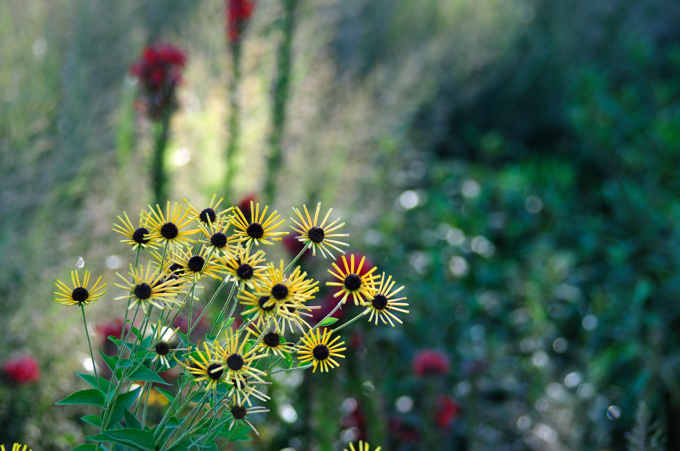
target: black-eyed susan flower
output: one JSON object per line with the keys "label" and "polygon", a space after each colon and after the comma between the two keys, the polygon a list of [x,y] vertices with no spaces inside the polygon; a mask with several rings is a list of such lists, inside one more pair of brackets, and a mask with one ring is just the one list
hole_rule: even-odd
{"label": "black-eyed susan flower", "polygon": [[283,357],[285,353],[290,354],[294,352],[294,346],[286,341],[283,334],[276,330],[261,330],[252,324],[247,330],[248,334],[252,335],[255,340],[259,340],[259,342],[256,346],[258,352],[265,355],[270,355],[270,353],[279,357]]}
{"label": "black-eyed susan flower", "polygon": [[257,284],[263,283],[263,278],[266,270],[265,266],[261,265],[265,260],[265,253],[262,251],[252,252],[250,248],[238,246],[232,250],[231,255],[221,258],[226,273],[232,280],[236,281],[241,288],[247,286],[253,290]]}
{"label": "black-eyed susan flower", "polygon": [[337,286],[342,288],[333,297],[343,296],[341,302],[345,303],[347,298],[351,295],[356,305],[362,305],[365,299],[372,297],[375,292],[375,283],[379,276],[372,274],[378,269],[375,267],[362,273],[362,268],[367,257],[363,256],[357,267],[355,266],[355,254],[350,255],[350,264],[348,264],[347,259],[343,254],[342,258],[344,266],[344,271],[334,262],[331,264],[336,271],[328,270],[330,274],[337,278],[341,282],[327,282],[327,286]]}
{"label": "black-eyed susan flower", "polygon": [[189,374],[193,376],[196,382],[206,381],[207,383],[205,388],[206,392],[212,389],[216,389],[219,383],[225,383],[225,371],[220,368],[220,364],[216,363],[208,345],[204,341],[204,351],[198,350],[185,355],[189,361],[187,363],[180,361],[175,357],[179,364],[185,368]]}
{"label": "black-eyed susan flower", "polygon": [[[204,274],[215,279],[221,279],[219,273],[223,271],[222,265],[218,264],[218,257],[204,246],[197,253],[189,252],[181,248],[175,248],[169,257],[169,266],[176,265],[174,271],[181,270],[183,275],[191,280],[198,281]],[[168,272],[172,270],[168,266]]]}
{"label": "black-eyed susan flower", "polygon": [[349,246],[348,244],[334,239],[336,238],[349,236],[349,234],[344,234],[334,233],[345,225],[345,223],[337,224],[340,220],[340,217],[326,225],[333,208],[330,208],[321,223],[318,222],[319,214],[322,202],[318,202],[313,221],[305,205],[303,205],[306,219],[298,209],[292,208],[300,219],[300,223],[293,218],[291,218],[298,228],[291,226],[292,229],[301,234],[296,239],[311,246],[314,257],[318,249],[326,259],[326,252],[334,259],[335,258],[329,248],[331,248],[343,254],[346,252],[337,246]]}
{"label": "black-eyed susan flower", "polygon": [[[358,446],[356,449],[353,444],[350,443],[350,450],[353,451],[370,451],[370,446],[369,444],[362,441],[359,441]],[[380,451],[382,447],[378,447],[373,451]],[[344,451],[348,451],[346,448]]]}
{"label": "black-eyed susan flower", "polygon": [[294,302],[303,303],[315,297],[312,295],[318,291],[318,282],[311,279],[307,279],[307,272],[301,272],[300,267],[296,267],[290,275],[286,275],[284,271],[284,263],[282,260],[278,269],[273,264],[267,265],[267,272],[263,282],[257,290],[258,295],[271,297],[264,306],[275,305],[280,306],[287,302]]}
{"label": "black-eyed susan flower", "polygon": [[220,255],[225,255],[227,256],[231,254],[230,245],[229,246],[230,241],[235,241],[233,238],[227,235],[229,227],[231,224],[225,217],[215,222],[211,222],[207,224],[199,223],[199,228],[205,237],[206,238],[199,240],[204,246]]}
{"label": "black-eyed susan flower", "polygon": [[155,352],[152,362],[160,361],[161,365],[168,367],[170,366],[167,356],[171,353],[178,351],[182,351],[189,350],[186,348],[171,348],[170,344],[169,344],[176,335],[180,328],[178,327],[173,330],[168,328],[162,327],[159,319],[159,323],[155,326],[150,343],[152,347],[147,350]]}
{"label": "black-eyed susan flower", "polygon": [[409,311],[402,308],[408,306],[408,304],[400,301],[406,300],[406,297],[396,298],[393,297],[404,288],[403,286],[393,291],[395,283],[390,276],[385,280],[385,273],[383,273],[377,288],[376,292],[372,297],[368,298],[365,304],[370,311],[369,322],[375,318],[375,323],[377,326],[379,318],[385,324],[389,324],[394,327],[393,320],[401,324],[402,322],[393,312],[409,313]]}
{"label": "black-eyed susan flower", "polygon": [[185,198],[184,201],[186,203],[191,214],[191,219],[199,222],[199,226],[203,224],[207,225],[215,223],[219,220],[227,216],[223,216],[234,208],[232,207],[221,210],[219,208],[224,198],[217,199],[216,193],[212,198],[208,206],[200,211],[194,207]]}
{"label": "black-eyed susan flower", "polygon": [[227,378],[239,381],[245,381],[252,378],[258,382],[264,382],[261,376],[267,373],[255,367],[255,361],[265,356],[257,354],[256,349],[245,350],[247,340],[240,340],[239,334],[235,333],[233,329],[229,328],[225,333],[226,341],[224,347],[217,342],[213,342],[213,352],[215,360],[219,365],[212,371],[223,371],[227,374]]}
{"label": "black-eyed susan flower", "polygon": [[314,317],[310,312],[314,309],[320,308],[317,306],[308,306],[296,301],[291,301],[283,303],[277,303],[277,323],[282,333],[286,333],[287,329],[288,330],[295,334],[297,328],[304,333],[303,325],[309,329],[310,327],[309,323],[302,318],[304,316],[310,318]]}
{"label": "black-eyed susan flower", "polygon": [[274,232],[276,228],[285,222],[285,219],[281,219],[276,210],[266,218],[266,214],[269,207],[265,206],[261,213],[259,203],[255,204],[255,208],[253,208],[253,201],[251,201],[251,217],[249,222],[239,208],[235,206],[235,211],[231,217],[231,221],[236,230],[234,235],[235,239],[247,245],[253,243],[258,247],[260,243],[267,244],[274,244],[269,240],[280,240],[282,236],[287,235],[289,232]]}
{"label": "black-eyed susan flower", "polygon": [[[32,449],[30,449],[26,446],[28,445],[23,445],[18,443],[14,443],[13,448],[12,446],[12,451],[32,451]],[[3,451],[5,451],[5,449],[4,445],[0,445],[0,449]]]}
{"label": "black-eyed susan flower", "polygon": [[151,233],[150,235],[151,239],[163,244],[181,244],[195,242],[190,237],[198,232],[198,230],[188,228],[192,221],[190,216],[190,210],[184,208],[179,204],[175,202],[171,210],[171,204],[168,200],[165,213],[161,209],[160,205],[156,205],[156,211],[153,207],[149,206],[150,212],[144,211],[142,212],[144,224],[150,229]]}
{"label": "black-eyed susan flower", "polygon": [[177,295],[185,293],[181,287],[182,283],[182,279],[175,279],[171,277],[165,278],[165,274],[158,269],[160,268],[152,269],[151,264],[148,264],[146,269],[141,265],[137,268],[130,267],[129,275],[132,276],[133,281],[131,282],[119,274],[116,274],[123,280],[123,285],[115,284],[115,286],[128,290],[131,293],[114,299],[131,299],[129,309],[140,303],[146,315],[149,305],[162,309],[166,309],[166,304],[173,305],[177,305],[181,307],[182,301],[178,300]]}
{"label": "black-eyed susan flower", "polygon": [[269,302],[271,296],[265,295],[256,295],[246,291],[243,291],[236,296],[240,299],[240,304],[244,305],[246,309],[242,312],[242,316],[255,315],[254,323],[259,327],[265,327],[276,318],[276,304]]}
{"label": "black-eyed susan flower", "polygon": [[132,246],[133,249],[152,247],[160,246],[156,241],[151,239],[149,230],[141,225],[137,228],[134,228],[125,211],[124,214],[124,218],[117,216],[122,225],[118,224],[114,224],[113,231],[122,235],[127,238],[121,241],[121,242]]}
{"label": "black-eyed susan flower", "polygon": [[58,279],[55,284],[58,290],[53,294],[57,295],[55,300],[63,305],[73,306],[74,305],[83,306],[87,305],[91,302],[95,301],[105,293],[103,290],[106,285],[105,283],[100,285],[101,279],[101,275],[97,280],[92,287],[89,287],[90,277],[90,272],[86,269],[82,284],[77,270],[73,270],[71,273],[72,288]]}
{"label": "black-eyed susan flower", "polygon": [[343,346],[345,342],[336,342],[340,339],[339,335],[330,341],[332,330],[324,329],[323,333],[318,329],[307,334],[301,339],[302,343],[298,347],[298,358],[300,362],[305,362],[312,361],[314,373],[319,366],[322,372],[340,366],[333,358],[345,358],[340,353],[346,350]]}
{"label": "black-eyed susan flower", "polygon": [[261,406],[250,407],[246,408],[243,404],[232,402],[227,402],[227,408],[232,415],[235,421],[230,424],[228,431],[230,431],[238,421],[242,421],[248,424],[259,437],[259,433],[257,430],[247,418],[247,415],[259,413],[264,413],[269,412],[269,410]]}
{"label": "black-eyed susan flower", "polygon": [[[230,385],[227,395],[233,399],[238,405],[246,405],[244,404],[252,405],[251,398],[256,398],[263,402],[269,401],[270,397],[265,394],[254,386],[254,384],[251,384],[247,377],[239,380],[232,379],[228,382]],[[256,382],[257,385],[268,385],[272,382]]]}

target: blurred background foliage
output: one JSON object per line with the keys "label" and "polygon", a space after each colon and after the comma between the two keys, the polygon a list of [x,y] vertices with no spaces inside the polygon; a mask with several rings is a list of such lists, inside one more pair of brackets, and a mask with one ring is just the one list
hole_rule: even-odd
{"label": "blurred background foliage", "polygon": [[[83,383],[72,374],[87,357],[77,312],[55,306],[52,281],[67,274],[79,258],[110,282],[133,258],[109,231],[117,213],[135,214],[152,199],[147,173],[152,148],[150,124],[134,112],[136,87],[127,70],[148,42],[169,41],[188,52],[188,62],[169,141],[170,199],[205,202],[216,192],[234,203],[261,192],[267,178],[275,177],[276,196],[267,200],[280,210],[319,200],[337,209],[348,222],[351,245],[406,287],[411,312],[400,329],[361,323],[343,332],[350,346],[346,364],[326,379],[313,375],[281,377],[272,388],[272,407],[258,439],[239,445],[239,449],[342,449],[342,442],[362,437],[386,450],[523,450],[624,449],[654,427],[667,438],[667,449],[680,449],[680,355],[679,256],[680,184],[674,177],[680,158],[680,3],[655,0],[552,1],[548,0],[360,0],[298,3],[282,165],[273,172],[267,165],[272,89],[276,75],[276,50],[281,40],[282,2],[260,0],[243,44],[241,140],[233,189],[224,189],[228,70],[223,1],[8,0],[0,3],[0,254],[0,325],[4,371],[0,386],[0,444],[21,441],[37,449],[69,450],[91,432],[78,419],[84,412],[52,405]],[[107,300],[92,305],[93,321],[104,325],[122,313],[110,285]],[[29,356],[39,363],[40,379],[16,376],[9,363]],[[304,260],[304,267],[325,283],[327,262]],[[422,351],[429,349],[435,365],[423,373]],[[649,415],[640,413],[641,400],[649,407]]]}

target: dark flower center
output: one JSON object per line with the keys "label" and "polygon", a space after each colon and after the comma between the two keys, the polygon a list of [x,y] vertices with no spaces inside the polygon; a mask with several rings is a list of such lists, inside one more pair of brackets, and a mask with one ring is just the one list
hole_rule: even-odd
{"label": "dark flower center", "polygon": [[244,360],[242,356],[238,354],[231,354],[227,359],[227,365],[230,369],[234,371],[238,371],[242,369],[244,365]]}
{"label": "dark flower center", "polygon": [[260,239],[264,235],[264,231],[263,227],[259,223],[255,222],[251,224],[250,224],[247,229],[246,231],[249,236],[255,239]]}
{"label": "dark flower center", "polygon": [[140,227],[133,232],[132,238],[136,243],[143,244],[147,243],[151,240],[145,239],[145,235],[149,235],[149,232],[145,227]]}
{"label": "dark flower center", "polygon": [[216,219],[216,215],[215,211],[211,208],[205,208],[200,214],[199,216],[202,222],[207,223],[208,223],[208,219],[211,223],[214,223]]}
{"label": "dark flower center", "polygon": [[214,380],[219,380],[223,374],[225,370],[221,369],[214,371],[222,365],[216,364],[218,363],[214,363],[210,365],[209,365],[207,370],[208,376],[209,377]]}
{"label": "dark flower center", "polygon": [[254,274],[254,270],[251,265],[246,264],[242,264],[237,268],[236,273],[237,277],[241,279],[247,280],[252,278]]}
{"label": "dark flower center", "polygon": [[235,419],[240,420],[244,418],[245,417],[247,413],[247,409],[243,406],[234,405],[230,410],[232,414]]}
{"label": "dark flower center", "polygon": [[172,222],[168,222],[163,225],[160,230],[161,235],[168,240],[171,240],[177,237],[179,233],[178,227],[173,223]]}
{"label": "dark flower center", "polygon": [[169,344],[163,341],[156,344],[155,348],[155,352],[158,354],[163,356],[168,354],[170,349]]}
{"label": "dark flower center", "polygon": [[388,304],[388,300],[386,296],[382,294],[376,294],[372,301],[372,305],[375,309],[380,310],[382,310],[386,308]]}
{"label": "dark flower center", "polygon": [[286,298],[288,295],[289,291],[286,285],[280,283],[278,284],[277,284],[272,287],[271,292],[272,296],[278,300],[282,300]]}
{"label": "dark flower center", "polygon": [[323,229],[319,227],[311,227],[313,228],[309,229],[308,234],[310,240],[315,243],[320,243],[324,240],[325,234]]}
{"label": "dark flower center", "polygon": [[211,244],[215,247],[220,249],[226,246],[227,242],[227,237],[224,233],[220,232],[218,232],[211,236]]}
{"label": "dark flower center", "polygon": [[329,357],[330,353],[329,349],[326,345],[322,344],[318,344],[313,350],[313,357],[317,360],[325,360]]}
{"label": "dark flower center", "polygon": [[137,298],[143,300],[150,298],[152,293],[152,289],[151,286],[146,283],[142,283],[142,284],[136,286],[134,290],[134,293]]}
{"label": "dark flower center", "polygon": [[81,303],[88,299],[89,295],[89,294],[88,290],[82,287],[78,287],[73,290],[72,295],[72,299],[77,302]]}
{"label": "dark flower center", "polygon": [[189,260],[187,265],[190,271],[195,272],[200,272],[203,268],[205,263],[205,259],[203,257],[199,256],[194,256],[189,259]]}
{"label": "dark flower center", "polygon": [[265,303],[271,298],[268,296],[261,296],[258,301],[258,304],[261,309],[266,312],[272,311],[275,308],[275,304],[273,302],[271,306],[265,307],[264,308]]}
{"label": "dark flower center", "polygon": [[354,274],[351,274],[347,275],[344,281],[344,286],[346,289],[350,291],[354,291],[358,290],[361,286],[361,279],[358,275]]}
{"label": "dark flower center", "polygon": [[177,274],[181,274],[185,271],[183,271],[184,267],[181,265],[177,263],[173,263],[169,268],[169,271],[174,273]]}
{"label": "dark flower center", "polygon": [[276,347],[280,345],[280,336],[278,333],[274,332],[268,332],[263,338],[263,340],[266,345],[270,347]]}

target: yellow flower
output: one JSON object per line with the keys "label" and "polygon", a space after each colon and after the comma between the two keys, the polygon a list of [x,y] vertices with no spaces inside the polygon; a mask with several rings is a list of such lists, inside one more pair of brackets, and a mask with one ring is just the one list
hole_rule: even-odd
{"label": "yellow flower", "polygon": [[260,406],[246,408],[243,404],[233,402],[227,402],[227,408],[232,415],[235,421],[230,424],[228,431],[231,431],[231,428],[239,421],[243,421],[249,425],[255,433],[259,436],[259,433],[252,423],[245,418],[249,414],[262,413],[269,412],[269,409],[265,409],[264,407]]}
{"label": "yellow flower", "polygon": [[263,331],[251,324],[252,329],[250,328],[247,329],[248,334],[251,334],[256,341],[260,340],[256,347],[258,352],[264,355],[268,355],[271,353],[279,357],[283,357],[285,353],[290,354],[294,352],[294,346],[288,343],[280,332],[275,330]]}
{"label": "yellow flower", "polygon": [[130,309],[139,303],[142,307],[145,314],[147,313],[148,306],[151,305],[161,309],[166,309],[166,304],[182,306],[182,301],[176,299],[177,295],[187,293],[181,289],[182,280],[171,276],[164,280],[164,274],[158,269],[152,270],[150,262],[145,271],[142,265],[135,269],[130,264],[130,271],[129,275],[134,279],[132,283],[118,273],[117,274],[123,281],[124,285],[114,284],[114,285],[129,291],[131,293],[114,299],[124,299],[129,298],[133,300],[128,307]]}
{"label": "yellow flower", "polygon": [[344,272],[336,263],[332,263],[332,265],[338,273],[333,272],[332,270],[328,270],[330,274],[337,278],[341,282],[327,282],[327,286],[338,286],[343,288],[333,296],[336,297],[343,295],[341,302],[345,303],[346,299],[351,295],[356,305],[362,305],[364,302],[364,298],[371,298],[375,292],[375,281],[380,277],[371,275],[378,269],[375,267],[361,275],[361,271],[366,258],[364,255],[359,264],[355,268],[355,256],[353,253],[350,257],[351,262],[349,265],[345,256],[342,257],[344,265]]}
{"label": "yellow flower", "polygon": [[246,246],[253,243],[258,247],[260,243],[272,245],[273,244],[269,239],[280,240],[282,236],[287,235],[289,232],[274,232],[273,230],[285,222],[285,219],[281,219],[276,210],[265,220],[266,214],[269,207],[266,205],[260,215],[260,210],[259,203],[255,204],[255,208],[253,208],[253,201],[251,201],[251,221],[247,220],[239,208],[235,206],[235,212],[230,219],[236,229],[235,234],[236,239],[241,242],[245,241]]}
{"label": "yellow flower", "polygon": [[383,273],[376,292],[364,305],[368,306],[367,310],[371,310],[369,321],[373,321],[375,315],[375,323],[377,326],[379,318],[386,325],[388,321],[394,327],[393,320],[401,324],[403,322],[393,314],[392,311],[402,312],[407,314],[410,312],[402,308],[409,305],[401,301],[406,300],[406,297],[393,299],[393,297],[403,289],[403,286],[395,290],[391,291],[395,284],[390,275],[385,281],[385,273]]}
{"label": "yellow flower", "polygon": [[[240,405],[248,404],[252,406],[251,397],[256,398],[263,402],[267,401],[271,398],[257,389],[250,383],[247,377],[239,380],[235,379],[231,379],[229,383],[231,386],[227,394]],[[269,382],[256,382],[258,385],[263,384],[272,384]]]}
{"label": "yellow flower", "polygon": [[340,339],[339,335],[329,342],[332,331],[325,329],[322,334],[319,329],[312,331],[302,338],[302,343],[298,348],[299,361],[302,362],[312,361],[314,373],[319,366],[322,372],[340,366],[332,357],[343,358],[345,357],[339,353],[346,350],[343,346],[344,342],[335,343]]}
{"label": "yellow flower", "polygon": [[267,274],[263,282],[258,289],[256,294],[263,296],[269,296],[270,298],[263,306],[268,307],[272,305],[276,305],[278,315],[281,307],[287,302],[292,302],[303,303],[314,298],[313,294],[319,290],[318,286],[318,282],[311,279],[306,279],[307,273],[302,273],[299,266],[289,275],[284,274],[284,263],[282,260],[278,269],[273,264],[267,265]]}
{"label": "yellow flower", "polygon": [[176,202],[171,210],[171,204],[168,200],[165,215],[162,211],[160,206],[156,205],[156,210],[149,206],[150,212],[142,211],[143,222],[151,229],[151,239],[156,240],[161,243],[165,243],[179,244],[195,242],[188,237],[198,232],[198,229],[185,229],[192,221],[188,217],[190,210],[186,210]]}
{"label": "yellow flower", "polygon": [[215,279],[222,279],[217,273],[223,271],[222,266],[217,263],[218,259],[214,252],[210,251],[204,246],[198,253],[189,253],[182,248],[178,248],[173,251],[169,258],[170,267],[173,263],[180,266],[176,267],[175,271],[182,270],[183,275],[193,280],[198,281],[204,274]]}
{"label": "yellow flower", "polygon": [[204,224],[208,225],[213,224],[224,217],[224,214],[232,210],[233,206],[219,212],[219,206],[222,202],[224,198],[221,198],[215,203],[217,196],[215,193],[210,201],[209,206],[200,211],[200,212],[195,208],[185,199],[184,200],[192,216],[191,220],[197,220],[200,226]]}
{"label": "yellow flower", "polygon": [[125,211],[124,213],[124,219],[118,216],[118,218],[122,225],[114,224],[113,231],[122,235],[128,239],[122,240],[120,241],[123,243],[131,245],[133,249],[137,249],[139,247],[143,248],[160,246],[156,241],[151,239],[149,230],[141,225],[137,228],[134,228]]}
{"label": "yellow flower", "polygon": [[[353,444],[350,444],[350,447],[351,451],[370,451],[370,445],[362,441],[359,441],[358,448],[355,448]],[[378,447],[373,451],[380,451],[382,447]],[[344,451],[348,451],[346,448]]]}
{"label": "yellow flower", "polygon": [[328,224],[326,223],[332,211],[331,207],[319,225],[318,220],[321,203],[319,202],[316,209],[313,222],[305,205],[303,205],[304,211],[306,216],[306,220],[298,209],[294,208],[293,209],[301,221],[297,222],[294,218],[290,219],[296,224],[298,228],[291,226],[292,229],[301,234],[300,236],[296,237],[300,242],[311,245],[314,257],[318,249],[326,259],[326,251],[334,260],[335,258],[329,249],[329,247],[343,254],[346,252],[336,246],[349,246],[349,244],[335,240],[334,238],[350,236],[347,234],[332,233],[343,227],[346,223],[336,224],[340,221],[340,217]]}
{"label": "yellow flower", "polygon": [[299,302],[292,300],[281,303],[277,303],[277,322],[280,326],[281,332],[285,333],[287,329],[290,329],[291,333],[296,333],[296,328],[304,333],[303,325],[309,329],[310,325],[301,317],[304,316],[311,318],[313,315],[309,313],[314,309],[321,308],[320,306],[307,306]]}
{"label": "yellow flower", "polygon": [[173,330],[161,326],[160,319],[153,332],[151,342],[149,343],[153,343],[153,347],[147,350],[152,351],[156,354],[152,360],[152,363],[159,360],[161,364],[167,367],[171,367],[166,356],[172,352],[189,350],[186,348],[179,348],[171,349],[169,343],[176,335],[180,328],[178,327]]}
{"label": "yellow flower", "polygon": [[226,338],[226,342],[224,347],[217,342],[213,342],[213,352],[218,366],[211,371],[224,371],[227,375],[227,379],[243,382],[250,378],[254,379],[259,382],[264,382],[261,376],[267,373],[254,367],[255,361],[266,356],[256,354],[256,349],[253,348],[245,352],[246,339],[239,343],[240,339],[239,334],[234,332],[230,327],[225,333]]}
{"label": "yellow flower", "polygon": [[227,234],[228,229],[231,224],[226,217],[225,217],[215,222],[211,222],[206,225],[199,222],[199,229],[207,239],[201,239],[200,242],[204,244],[209,249],[216,251],[220,255],[231,256],[231,250],[229,244],[230,241],[237,241],[232,237],[228,237]]}
{"label": "yellow flower", "polygon": [[[184,363],[175,358],[179,364],[185,368],[195,379],[196,382],[207,381],[206,390],[215,389],[220,382],[225,383],[224,377],[224,371],[220,368],[220,364],[216,363],[211,353],[208,345],[205,342],[203,343],[205,351],[197,351],[184,355],[189,358],[189,363]],[[196,355],[199,359],[195,358]]]}
{"label": "yellow flower", "polygon": [[[18,443],[15,443],[12,448],[12,451],[27,451],[27,445],[22,445]],[[5,451],[5,449],[4,445],[0,445],[0,449],[3,451]],[[28,451],[32,451],[32,449],[28,449]]]}
{"label": "yellow flower", "polygon": [[242,301],[240,303],[246,307],[242,314],[244,316],[255,314],[255,324],[260,327],[268,325],[270,321],[276,318],[276,305],[273,303],[269,303],[270,305],[265,306],[271,297],[266,295],[259,296],[243,290],[237,297]]}
{"label": "yellow flower", "polygon": [[81,284],[77,269],[71,272],[72,289],[58,279],[55,284],[59,291],[54,293],[57,297],[55,300],[63,305],[73,306],[74,305],[83,306],[87,305],[91,302],[95,301],[105,293],[103,290],[106,285],[104,282],[100,287],[101,275],[90,289],[88,288],[90,279],[90,272],[86,269],[83,283]]}
{"label": "yellow flower", "polygon": [[232,255],[226,257],[221,259],[226,273],[243,288],[244,285],[254,289],[256,284],[262,283],[266,267],[261,265],[265,260],[265,253],[262,251],[258,251],[252,254],[250,248],[239,246],[233,249]]}

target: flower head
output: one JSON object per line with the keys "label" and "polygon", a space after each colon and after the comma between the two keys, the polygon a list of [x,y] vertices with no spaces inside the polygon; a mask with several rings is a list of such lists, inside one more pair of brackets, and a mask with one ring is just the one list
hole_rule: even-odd
{"label": "flower head", "polygon": [[345,357],[339,353],[346,350],[343,346],[345,342],[337,342],[340,338],[339,336],[330,341],[331,331],[324,328],[323,334],[318,328],[304,336],[301,340],[302,342],[298,348],[299,361],[304,362],[311,361],[313,365],[313,373],[320,366],[322,373],[340,365],[332,357],[341,358]]}
{"label": "flower head", "polygon": [[255,340],[260,340],[256,347],[259,352],[265,355],[269,355],[270,353],[279,357],[283,357],[284,353],[291,354],[294,350],[293,345],[287,343],[282,333],[277,330],[261,330],[257,327],[251,324],[251,328],[247,329],[248,334],[252,335]]}
{"label": "flower head", "polygon": [[226,7],[227,31],[229,39],[233,43],[239,41],[243,32],[249,21],[255,9],[255,2],[252,0],[226,0]]}
{"label": "flower head", "polygon": [[233,206],[223,210],[219,208],[224,198],[217,199],[217,195],[214,194],[208,206],[199,211],[199,210],[194,207],[185,199],[184,200],[193,216],[192,219],[198,221],[199,225],[207,225],[215,223],[226,218],[225,214],[232,210]]}
{"label": "flower head", "polygon": [[257,294],[270,297],[265,306],[265,308],[275,304],[277,316],[280,312],[280,308],[287,303],[294,303],[303,304],[314,297],[313,294],[318,291],[318,282],[311,279],[307,279],[307,272],[301,272],[300,267],[296,267],[290,275],[284,274],[284,263],[282,260],[278,269],[273,264],[267,265],[267,274],[262,284],[258,287]]}
{"label": "flower head", "polygon": [[122,225],[114,224],[113,231],[122,235],[127,239],[121,240],[121,242],[129,245],[134,249],[140,247],[144,249],[148,247],[156,247],[160,245],[156,241],[151,239],[150,232],[147,228],[140,224],[140,227],[134,228],[126,213],[124,211],[124,219],[118,216],[118,218]]}
{"label": "flower head", "polygon": [[95,301],[105,293],[103,290],[106,284],[100,285],[101,279],[101,275],[97,280],[92,287],[89,287],[90,277],[90,272],[86,269],[84,278],[81,284],[77,269],[71,272],[72,289],[58,279],[55,284],[59,291],[54,293],[58,296],[55,300],[63,305],[73,306],[74,305],[83,306],[87,305],[91,302]]}
{"label": "flower head", "polygon": [[204,341],[204,351],[198,350],[185,355],[189,360],[183,362],[178,360],[176,355],[175,358],[179,364],[185,368],[195,379],[193,379],[197,382],[207,381],[205,390],[216,389],[219,383],[225,383],[224,371],[220,369],[220,365],[216,363],[208,345]]}
{"label": "flower head", "polygon": [[[22,445],[18,443],[14,443],[13,448],[12,446],[12,451],[28,451],[32,451],[32,449],[28,449],[27,446],[28,445]],[[5,451],[5,449],[4,445],[0,445],[0,450]]]}
{"label": "flower head", "polygon": [[22,385],[37,382],[41,376],[39,365],[37,361],[34,358],[27,356],[10,359],[2,365],[2,371],[11,382],[17,385]]}
{"label": "flower head", "polygon": [[435,375],[446,374],[449,370],[449,358],[443,353],[439,351],[427,349],[419,352],[415,355],[412,361],[412,367],[416,376],[421,377],[431,375]]}
{"label": "flower head", "polygon": [[178,351],[185,351],[189,349],[185,348],[171,348],[170,343],[176,335],[180,328],[176,327],[174,330],[162,327],[159,319],[159,323],[155,326],[150,343],[153,347],[148,351],[153,351],[155,355],[152,360],[152,363],[158,361],[166,367],[171,367],[167,358],[168,354]]}
{"label": "flower head", "polygon": [[[370,451],[370,446],[369,444],[362,441],[359,441],[358,446],[356,449],[353,444],[350,443],[350,450],[353,451]],[[380,451],[382,447],[378,447],[373,451]],[[346,448],[344,451],[348,451]]]}
{"label": "flower head", "polygon": [[240,340],[240,336],[230,328],[225,332],[226,338],[226,342],[224,346],[220,345],[217,341],[213,343],[213,352],[218,366],[211,371],[225,371],[229,380],[242,381],[253,379],[259,382],[265,382],[261,377],[266,372],[255,368],[255,361],[265,356],[256,354],[256,349],[245,350],[246,340]]}
{"label": "flower head", "polygon": [[155,211],[153,207],[149,206],[150,212],[142,211],[143,222],[149,226],[151,232],[150,237],[160,243],[174,245],[195,242],[188,237],[198,232],[198,229],[186,229],[192,221],[189,216],[190,210],[183,208],[180,204],[175,203],[171,211],[171,204],[168,200],[165,213],[161,209],[158,204]]}
{"label": "flower head", "polygon": [[266,214],[269,207],[265,206],[261,212],[258,202],[253,207],[253,201],[250,201],[251,216],[249,222],[245,217],[240,208],[236,207],[230,222],[236,227],[235,236],[237,240],[243,242],[246,246],[252,243],[259,247],[260,243],[272,245],[271,240],[280,240],[282,235],[283,236],[289,232],[274,232],[276,228],[285,222],[285,219],[280,219],[280,216],[276,210],[267,217]]}
{"label": "flower head", "polygon": [[128,309],[132,308],[139,303],[146,314],[149,306],[154,306],[161,309],[167,309],[166,304],[182,306],[182,302],[177,299],[177,295],[184,293],[181,288],[182,280],[170,277],[164,279],[164,275],[158,268],[153,270],[150,263],[146,269],[141,265],[137,268],[133,268],[130,264],[130,275],[133,279],[132,283],[118,273],[124,284],[114,284],[118,287],[128,290],[129,294],[114,299],[131,299]]}
{"label": "flower head", "polygon": [[345,225],[345,223],[338,224],[340,217],[331,222],[327,223],[333,208],[330,208],[321,222],[318,221],[321,206],[321,202],[318,202],[313,221],[305,205],[303,205],[305,216],[297,209],[293,208],[300,221],[298,222],[295,218],[291,218],[297,227],[290,227],[300,234],[297,238],[300,242],[304,243],[311,247],[314,257],[318,249],[326,259],[326,252],[335,259],[329,247],[343,254],[346,253],[337,246],[350,246],[346,243],[337,241],[336,238],[350,236],[347,234],[334,233]]}
{"label": "flower head", "polygon": [[331,264],[336,271],[328,270],[339,282],[327,282],[327,286],[337,286],[342,288],[333,296],[337,297],[341,295],[343,304],[350,295],[351,295],[356,305],[363,305],[366,298],[371,298],[375,293],[375,283],[379,276],[372,274],[377,270],[377,266],[367,271],[362,272],[366,258],[364,255],[358,265],[355,265],[355,254],[350,255],[350,261],[349,265],[347,259],[343,254],[342,258],[344,265],[343,270],[334,262]]}
{"label": "flower head", "polygon": [[441,395],[437,397],[437,406],[435,416],[435,420],[440,428],[445,428],[451,425],[451,424],[458,416],[460,409],[456,401],[446,396]]}
{"label": "flower head", "polygon": [[232,254],[226,257],[221,259],[225,272],[242,287],[247,286],[253,289],[258,284],[262,283],[266,268],[262,264],[265,259],[265,254],[263,251],[251,252],[250,248],[238,246],[234,248]]}
{"label": "flower head", "polygon": [[385,325],[388,321],[393,328],[395,321],[401,324],[402,322],[393,312],[409,313],[409,311],[402,308],[409,305],[401,301],[406,300],[406,297],[396,298],[393,297],[404,288],[403,286],[393,291],[395,283],[390,276],[385,280],[385,273],[383,273],[374,295],[368,299],[365,304],[370,312],[369,321],[373,321],[375,316],[375,323],[377,326],[379,318]]}
{"label": "flower head", "polygon": [[187,58],[185,53],[171,44],[155,44],[145,48],[140,59],[130,67],[130,72],[140,81],[142,96],[149,117],[154,120],[160,119],[164,113],[172,111],[176,108],[176,87],[181,82],[182,72]]}

